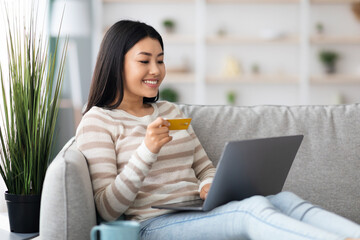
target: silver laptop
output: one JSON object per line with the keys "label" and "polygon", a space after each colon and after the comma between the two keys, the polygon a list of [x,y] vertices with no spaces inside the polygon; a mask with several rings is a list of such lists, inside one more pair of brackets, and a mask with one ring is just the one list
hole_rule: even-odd
{"label": "silver laptop", "polygon": [[302,141],[304,135],[297,135],[293,136],[286,136],[236,141],[231,141],[226,143],[217,168],[215,176],[207,197],[205,201],[201,200],[188,201],[161,205],[152,206],[152,208],[167,209],[182,211],[208,211],[234,200],[241,200],[256,195],[260,195],[265,196],[275,194],[281,191],[286,179],[294,159]]}

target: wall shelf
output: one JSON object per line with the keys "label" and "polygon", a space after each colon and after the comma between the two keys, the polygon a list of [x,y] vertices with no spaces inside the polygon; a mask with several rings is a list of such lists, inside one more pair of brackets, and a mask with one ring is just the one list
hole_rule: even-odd
{"label": "wall shelf", "polygon": [[254,74],[252,75],[246,75],[235,77],[227,77],[219,76],[211,77],[207,77],[207,82],[216,84],[215,83],[219,84],[226,83],[232,83],[253,84],[297,84],[298,82],[298,77],[289,75],[281,74]]}
{"label": "wall shelf", "polygon": [[171,34],[164,34],[163,36],[163,40],[164,44],[195,44],[195,37],[191,35],[187,35]]}
{"label": "wall shelf", "polygon": [[285,4],[292,3],[299,3],[300,0],[206,0],[206,2],[211,3],[216,3],[220,4],[227,3],[231,3],[248,4],[255,4],[259,3],[266,4],[278,4],[287,3]]}
{"label": "wall shelf", "polygon": [[291,36],[273,39],[269,39],[258,37],[251,37],[231,36],[213,36],[207,38],[207,43],[210,44],[297,44],[299,43],[299,39],[295,36]]}
{"label": "wall shelf", "polygon": [[[162,36],[164,44],[195,44],[195,37],[191,35],[172,34],[171,34],[163,34]],[[103,36],[109,30],[110,26],[107,26],[103,31]]]}
{"label": "wall shelf", "polygon": [[332,74],[328,74],[330,75],[323,75],[313,76],[310,78],[310,82],[313,84],[322,84],[326,85],[331,84],[360,84],[360,75]]}
{"label": "wall shelf", "polygon": [[175,4],[182,3],[193,3],[197,0],[102,0],[103,3],[140,3],[144,4],[159,3],[177,3]]}
{"label": "wall shelf", "polygon": [[172,72],[167,72],[166,76],[163,83],[165,84],[170,83],[168,84],[175,83],[191,83],[195,82],[195,77],[194,73],[190,73]]}
{"label": "wall shelf", "polygon": [[348,4],[358,2],[358,0],[311,0],[311,3],[316,4]]}
{"label": "wall shelf", "polygon": [[332,44],[351,45],[360,45],[360,37],[358,36],[328,36],[318,35],[316,36],[312,36],[310,41],[311,41],[312,44]]}

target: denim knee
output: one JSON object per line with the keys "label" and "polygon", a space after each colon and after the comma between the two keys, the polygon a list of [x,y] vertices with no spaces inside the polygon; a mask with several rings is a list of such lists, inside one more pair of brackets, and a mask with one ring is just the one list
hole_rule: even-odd
{"label": "denim knee", "polygon": [[257,195],[248,198],[241,201],[237,202],[239,205],[238,204],[239,209],[244,210],[248,212],[252,213],[256,215],[270,209],[274,211],[274,207],[273,206],[266,197]]}
{"label": "denim knee", "polygon": [[300,198],[300,197],[293,193],[288,191],[284,191],[274,195],[272,195],[267,197],[274,206],[277,207],[287,205],[291,203],[291,205],[306,202],[306,201]]}
{"label": "denim knee", "polygon": [[266,197],[258,195],[257,195],[250,197],[247,199],[253,203],[255,203],[261,205],[268,205],[268,199],[267,201]]}
{"label": "denim knee", "polygon": [[282,191],[284,192],[281,192],[275,195],[276,196],[280,198],[283,198],[295,200],[298,199],[296,200],[301,200],[302,202],[302,199],[298,196],[292,192],[286,191]]}
{"label": "denim knee", "polygon": [[287,192],[285,191],[269,197],[268,196],[269,201],[279,210],[283,213],[296,219],[301,220],[311,209],[318,208],[318,207],[313,205],[309,202],[305,200],[302,199],[295,194],[291,192]]}

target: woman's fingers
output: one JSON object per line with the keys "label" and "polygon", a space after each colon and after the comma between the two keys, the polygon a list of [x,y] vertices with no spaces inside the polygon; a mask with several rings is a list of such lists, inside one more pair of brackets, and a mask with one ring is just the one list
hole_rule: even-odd
{"label": "woman's fingers", "polygon": [[165,133],[169,133],[169,128],[167,127],[157,127],[159,128],[154,128],[151,130],[155,133],[160,134]]}
{"label": "woman's fingers", "polygon": [[167,143],[172,140],[172,138],[169,134],[169,128],[168,130],[169,123],[165,120],[160,117],[148,125],[145,138],[145,143],[149,150],[154,153],[158,153],[163,145]]}
{"label": "woman's fingers", "polygon": [[172,140],[172,136],[169,136],[162,138],[159,143],[161,146],[162,146],[171,141]]}
{"label": "woman's fingers", "polygon": [[148,125],[148,128],[160,128],[164,126],[167,127],[171,124],[170,123],[164,119],[160,117],[157,118],[157,119]]}
{"label": "woman's fingers", "polygon": [[205,200],[208,194],[209,189],[210,191],[211,184],[209,183],[205,185],[204,185],[201,190],[200,193],[200,198],[204,200]]}

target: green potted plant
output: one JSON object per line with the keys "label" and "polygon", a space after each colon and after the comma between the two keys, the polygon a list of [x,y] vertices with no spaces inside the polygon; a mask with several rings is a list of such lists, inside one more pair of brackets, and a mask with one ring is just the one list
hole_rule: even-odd
{"label": "green potted plant", "polygon": [[10,10],[5,7],[7,49],[8,55],[8,72],[4,72],[4,65],[0,63],[0,90],[2,95],[0,111],[3,122],[0,126],[0,172],[7,188],[5,195],[8,209],[10,228],[11,232],[25,233],[38,232],[41,193],[46,171],[48,167],[59,106],[64,66],[67,48],[67,40],[66,40],[59,63],[59,67],[55,75],[55,62],[58,43],[58,37],[56,41],[54,53],[49,53],[48,41],[44,40],[41,30],[37,29],[36,20],[37,16],[36,5],[32,0],[31,5],[31,12],[25,16],[19,16],[19,11],[14,10],[10,19]]}
{"label": "green potted plant", "polygon": [[236,101],[236,92],[232,91],[229,91],[229,93],[228,91],[226,95],[227,99],[227,103],[231,105],[235,105]]}
{"label": "green potted plant", "polygon": [[252,74],[259,74],[260,72],[260,67],[258,63],[254,63],[253,65],[252,63],[251,70]]}
{"label": "green potted plant", "polygon": [[316,25],[316,30],[318,34],[323,34],[324,32],[324,25],[320,22],[319,21]]}
{"label": "green potted plant", "polygon": [[165,100],[171,102],[177,102],[178,100],[178,93],[174,90],[170,88],[163,88],[165,89],[161,90],[159,95],[162,100]]}
{"label": "green potted plant", "polygon": [[326,70],[326,73],[331,74],[335,73],[336,71],[336,63],[339,58],[339,54],[337,52],[329,50],[324,50],[319,53],[319,58],[320,60],[323,64]]}
{"label": "green potted plant", "polygon": [[166,19],[164,20],[163,21],[163,25],[167,34],[168,32],[169,34],[174,32],[175,28],[175,21],[171,19]]}

